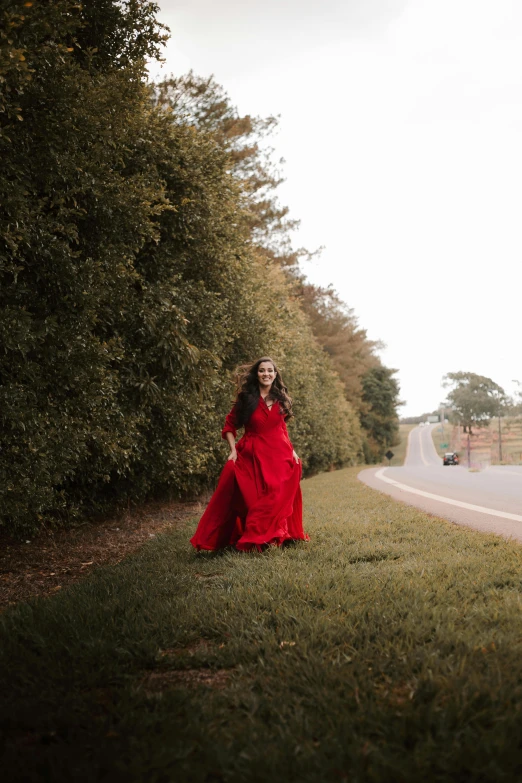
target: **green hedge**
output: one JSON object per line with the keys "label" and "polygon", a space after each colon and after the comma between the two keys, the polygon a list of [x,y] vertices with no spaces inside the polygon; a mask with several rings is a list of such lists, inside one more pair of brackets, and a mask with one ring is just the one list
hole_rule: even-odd
{"label": "green hedge", "polygon": [[224,459],[218,431],[232,398],[230,371],[237,365],[268,351],[280,359],[296,401],[297,418],[293,437],[309,471],[354,461],[360,449],[360,429],[324,352],[317,346],[306,318],[293,301],[281,270],[260,263],[251,242],[240,184],[231,173],[229,157],[211,134],[198,130],[153,104],[145,78],[144,55],[154,55],[163,34],[155,24],[155,5],[93,1],[80,5],[63,0],[48,5],[10,2],[2,13],[0,60],[2,116],[0,123],[0,411],[1,420],[0,483],[1,524],[16,535],[36,530],[42,524],[68,524],[87,515],[162,493],[197,493],[214,482]]}

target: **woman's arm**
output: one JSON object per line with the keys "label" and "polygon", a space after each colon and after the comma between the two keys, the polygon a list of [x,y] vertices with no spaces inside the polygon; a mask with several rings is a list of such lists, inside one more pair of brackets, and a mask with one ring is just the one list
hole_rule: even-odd
{"label": "woman's arm", "polygon": [[227,440],[230,448],[230,454],[227,460],[232,460],[235,462],[237,458],[237,454],[235,444],[235,439],[237,434],[236,427],[236,407],[235,404],[231,411],[227,416],[225,422],[221,435],[223,439]]}
{"label": "woman's arm", "polygon": [[227,461],[233,460],[235,462],[237,459],[237,453],[235,445],[235,436],[231,431],[227,431],[225,434],[226,439],[230,447],[230,454]]}
{"label": "woman's arm", "polygon": [[[290,445],[293,449],[293,444],[291,443],[286,425],[286,422],[283,422],[283,429]],[[294,460],[298,465],[299,463],[299,458],[295,450],[294,448],[292,456]]]}

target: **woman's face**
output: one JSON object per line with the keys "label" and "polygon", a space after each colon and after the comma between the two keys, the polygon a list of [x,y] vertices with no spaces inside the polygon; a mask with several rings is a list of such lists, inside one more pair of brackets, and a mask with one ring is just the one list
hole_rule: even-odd
{"label": "woman's face", "polygon": [[276,376],[276,372],[274,367],[271,362],[262,362],[259,366],[257,371],[258,379],[260,386],[266,389],[270,388]]}

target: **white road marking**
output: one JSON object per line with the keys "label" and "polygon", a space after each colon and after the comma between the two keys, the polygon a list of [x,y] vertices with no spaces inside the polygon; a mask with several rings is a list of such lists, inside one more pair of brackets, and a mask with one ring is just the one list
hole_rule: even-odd
{"label": "white road marking", "polygon": [[427,466],[428,464],[425,458],[422,443],[422,434],[423,430],[421,430],[418,426],[410,432],[408,440],[408,452],[406,456],[405,464],[408,457],[409,450],[410,446],[410,440],[415,432],[417,439],[419,449],[420,457],[424,465]]}
{"label": "white road marking", "polygon": [[522,522],[522,515],[515,514],[472,504],[420,490],[398,482],[384,475],[386,468],[381,468],[375,474],[376,477],[385,482],[410,493],[458,507],[473,511],[516,521]]}
{"label": "white road marking", "polygon": [[419,431],[419,440],[420,454],[422,461],[425,466],[429,465],[428,464],[425,458],[422,441],[423,440],[422,436]]}

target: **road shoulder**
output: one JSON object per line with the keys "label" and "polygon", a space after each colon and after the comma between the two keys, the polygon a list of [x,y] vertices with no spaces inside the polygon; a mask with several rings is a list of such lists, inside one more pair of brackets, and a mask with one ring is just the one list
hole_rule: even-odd
{"label": "road shoulder", "polygon": [[522,541],[522,523],[515,520],[451,505],[445,501],[421,496],[412,491],[405,490],[402,486],[385,482],[376,474],[383,469],[379,467],[362,470],[358,475],[358,479],[368,486],[399,501],[451,522],[471,528],[481,532],[497,534],[511,540]]}

